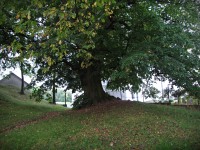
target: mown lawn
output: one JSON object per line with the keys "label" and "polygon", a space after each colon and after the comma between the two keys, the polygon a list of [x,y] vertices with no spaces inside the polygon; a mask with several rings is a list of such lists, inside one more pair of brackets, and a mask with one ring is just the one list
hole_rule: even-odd
{"label": "mown lawn", "polygon": [[[183,149],[187,150],[189,149],[194,150],[200,148],[200,111],[196,110],[190,110],[183,108],[179,108],[171,106],[164,106],[123,101],[115,101],[102,105],[93,107],[89,109],[74,111],[71,110],[63,111],[56,117],[52,117],[48,119],[42,120],[32,124],[28,124],[22,128],[15,128],[5,132],[1,132],[0,137],[0,148],[3,149],[53,149],[70,149],[77,150],[82,149],[86,150],[95,149],[123,149],[127,150],[134,149],[171,149]],[[18,111],[19,116],[23,116],[18,118],[18,121],[30,118],[28,116],[24,118],[23,111],[32,112],[29,108],[24,106],[15,105],[11,102],[7,102],[14,111],[10,111],[4,108],[8,104],[1,104],[1,114],[4,113],[1,117],[1,122],[10,115],[14,115]],[[34,114],[41,115],[47,111],[39,105],[31,106],[34,111]],[[15,121],[9,123],[15,125]],[[23,110],[18,108],[23,107]]]}
{"label": "mown lawn", "polygon": [[24,95],[20,95],[19,92],[20,90],[17,88],[10,86],[0,86],[0,110],[1,108],[0,115],[0,122],[1,120],[0,127],[0,131],[5,128],[9,126],[13,125],[19,122],[30,120],[38,117],[39,116],[48,112],[57,111],[61,111],[65,110],[64,107],[61,107],[52,105],[45,101],[43,101],[40,103],[36,102],[32,99],[30,99],[30,97],[28,93],[27,93]]}

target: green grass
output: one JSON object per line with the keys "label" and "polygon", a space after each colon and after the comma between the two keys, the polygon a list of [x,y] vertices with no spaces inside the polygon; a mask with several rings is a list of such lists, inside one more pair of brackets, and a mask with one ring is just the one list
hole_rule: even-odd
{"label": "green grass", "polygon": [[[82,149],[103,149],[107,150],[112,149],[123,149],[127,150],[134,149],[162,149],[177,149],[194,150],[200,148],[200,112],[197,110],[190,110],[183,108],[179,108],[171,106],[165,106],[149,104],[145,104],[134,102],[119,102],[113,102],[83,110],[75,111],[63,111],[58,117],[54,117],[47,120],[42,120],[34,124],[30,124],[22,128],[12,130],[8,132],[4,132],[0,134],[0,149],[53,149],[73,149],[77,150]],[[20,117],[18,121],[29,118],[24,118],[23,113],[24,110],[18,108],[23,107],[25,110],[30,104],[25,99],[22,103],[28,103],[22,105],[20,101],[17,106],[13,101],[4,101],[1,105],[1,114],[4,113],[1,117],[1,121],[7,117],[7,112],[9,115],[13,115],[18,111]],[[30,105],[35,114],[40,115],[49,111],[53,111],[58,108],[46,106],[46,104],[40,105]],[[8,105],[12,105],[13,113],[4,108]],[[16,122],[11,120],[10,124],[14,124]],[[28,108],[26,113],[30,113],[29,110]]]}
{"label": "green grass", "polygon": [[20,91],[19,89],[12,86],[0,86],[0,110],[1,108],[0,115],[0,119],[1,121],[0,126],[0,130],[9,126],[25,120],[28,120],[33,119],[44,114],[48,112],[55,111],[60,111],[65,109],[62,107],[52,105],[45,101],[39,102],[41,103],[35,102],[32,98],[31,100],[28,93],[27,93],[24,95],[20,95],[19,92]]}

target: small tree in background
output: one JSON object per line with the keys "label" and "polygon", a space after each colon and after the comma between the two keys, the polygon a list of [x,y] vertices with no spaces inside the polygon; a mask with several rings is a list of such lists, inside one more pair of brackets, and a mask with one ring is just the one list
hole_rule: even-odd
{"label": "small tree in background", "polygon": [[65,94],[66,92],[66,100],[68,102],[72,102],[72,95],[71,91],[67,91],[65,92],[65,90],[58,88],[57,90],[56,97],[57,101],[62,102],[64,102],[65,100]]}
{"label": "small tree in background", "polygon": [[186,90],[182,88],[178,88],[178,89],[172,92],[172,96],[176,97],[178,100],[178,104],[181,104],[181,96],[185,95],[186,94]]}
{"label": "small tree in background", "polygon": [[143,92],[143,93],[145,97],[146,98],[150,98],[154,99],[158,98],[158,95],[160,92],[158,89],[152,86],[145,88]]}

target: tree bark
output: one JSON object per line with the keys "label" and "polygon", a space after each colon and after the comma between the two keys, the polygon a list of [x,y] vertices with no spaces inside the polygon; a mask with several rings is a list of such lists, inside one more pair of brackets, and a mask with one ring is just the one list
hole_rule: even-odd
{"label": "tree bark", "polygon": [[106,94],[102,87],[100,73],[98,69],[92,66],[89,66],[91,67],[81,69],[79,73],[81,81],[81,83],[84,93],[84,97],[88,98],[87,99],[88,106],[91,105],[103,102],[108,100],[112,98]]}
{"label": "tree bark", "polygon": [[56,91],[55,78],[55,72],[53,72],[53,85],[52,89],[53,99],[52,103],[55,104],[56,104],[56,96],[55,98]]}
{"label": "tree bark", "polygon": [[180,104],[180,96],[178,96],[178,104]]}
{"label": "tree bark", "polygon": [[23,71],[24,73],[23,66],[23,62],[20,62],[20,66],[21,74],[21,80],[22,78],[21,83],[21,87],[20,94],[24,95],[25,94],[24,91],[24,76]]}

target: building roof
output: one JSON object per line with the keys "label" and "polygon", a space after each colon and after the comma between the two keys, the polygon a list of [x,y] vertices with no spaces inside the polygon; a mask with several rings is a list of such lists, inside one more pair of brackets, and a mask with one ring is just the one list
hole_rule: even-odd
{"label": "building roof", "polygon": [[[15,79],[19,80],[17,82],[21,81],[19,82],[21,82],[22,79],[12,72],[7,76],[5,77],[1,80],[0,79],[0,84],[6,84],[11,85],[16,84],[10,80],[17,80]],[[29,84],[25,81],[24,80],[24,85],[26,86]]]}

